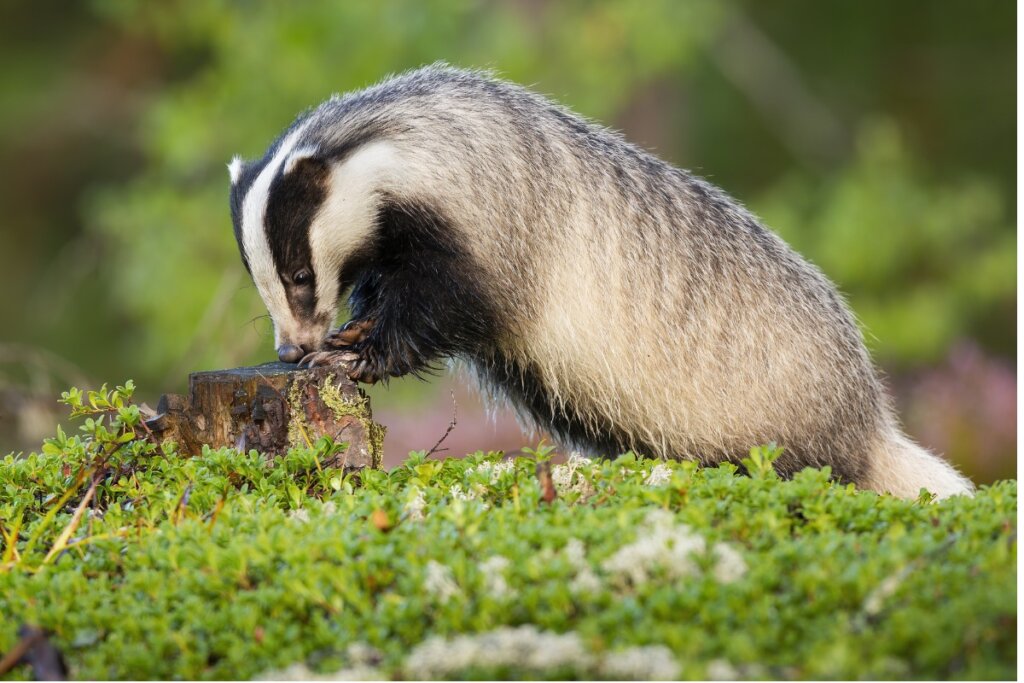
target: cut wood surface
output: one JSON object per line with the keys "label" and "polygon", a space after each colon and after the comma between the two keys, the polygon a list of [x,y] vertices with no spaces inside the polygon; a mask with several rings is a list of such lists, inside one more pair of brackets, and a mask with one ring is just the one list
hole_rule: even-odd
{"label": "cut wood surface", "polygon": [[349,446],[324,465],[352,469],[381,466],[384,427],[373,422],[369,400],[357,385],[336,368],[297,369],[295,365],[275,362],[256,366],[194,373],[189,375],[189,395],[167,394],[160,399],[156,415],[146,423],[160,439],[177,441],[181,454],[200,454],[204,443],[213,448],[232,447],[277,455],[293,447],[310,447],[325,435]]}

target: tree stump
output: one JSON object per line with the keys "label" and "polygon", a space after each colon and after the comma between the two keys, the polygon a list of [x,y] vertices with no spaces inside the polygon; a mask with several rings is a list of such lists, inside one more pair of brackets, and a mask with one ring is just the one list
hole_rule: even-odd
{"label": "tree stump", "polygon": [[336,368],[297,369],[295,365],[276,362],[250,367],[192,373],[189,377],[189,395],[167,394],[160,399],[156,415],[146,423],[159,439],[176,441],[180,453],[192,455],[200,453],[205,443],[212,448],[233,447],[243,450],[254,449],[270,455],[279,455],[294,447],[312,447],[321,436],[330,436],[337,443],[345,442],[349,447],[325,465],[352,470],[381,466],[384,427],[374,422],[368,398],[357,386]]}

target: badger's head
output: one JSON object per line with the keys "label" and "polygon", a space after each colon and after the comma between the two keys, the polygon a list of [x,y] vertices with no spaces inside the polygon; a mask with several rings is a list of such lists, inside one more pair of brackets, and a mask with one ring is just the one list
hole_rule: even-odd
{"label": "badger's head", "polygon": [[274,144],[261,161],[246,162],[237,157],[228,166],[231,179],[231,210],[234,230],[243,261],[272,318],[279,360],[296,363],[306,354],[317,349],[337,317],[340,296],[357,275],[356,271],[372,250],[372,236],[377,212],[376,199],[394,164],[394,150],[387,143],[375,142],[331,146],[303,139],[301,127]]}

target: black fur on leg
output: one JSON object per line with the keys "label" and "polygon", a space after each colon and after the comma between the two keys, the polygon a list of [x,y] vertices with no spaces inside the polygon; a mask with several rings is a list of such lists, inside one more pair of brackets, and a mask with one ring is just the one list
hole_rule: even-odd
{"label": "black fur on leg", "polygon": [[490,381],[507,393],[514,403],[524,408],[534,423],[545,426],[553,436],[564,444],[580,448],[592,455],[608,458],[613,458],[628,451],[643,455],[657,452],[651,446],[619,429],[613,423],[582,414],[554,398],[551,391],[545,385],[537,368],[525,365],[510,357],[499,352],[480,358],[481,365],[487,368]]}
{"label": "black fur on leg", "polygon": [[353,321],[374,321],[362,339],[346,347],[361,356],[352,369],[360,381],[379,380],[411,374],[421,376],[436,369],[435,362],[442,358],[473,355],[496,337],[496,316],[484,287],[485,280],[465,250],[458,245],[445,218],[433,208],[385,197],[379,209],[377,230],[368,253],[364,253],[357,268],[343,268],[342,282],[358,269],[349,301]]}

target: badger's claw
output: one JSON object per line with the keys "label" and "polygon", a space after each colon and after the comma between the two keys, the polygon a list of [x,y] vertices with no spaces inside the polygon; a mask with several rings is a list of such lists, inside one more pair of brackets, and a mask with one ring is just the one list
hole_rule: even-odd
{"label": "badger's claw", "polygon": [[375,363],[363,356],[353,351],[316,351],[308,354],[300,360],[298,367],[310,369],[317,367],[332,366],[338,366],[343,367],[345,373],[352,381],[373,384],[380,380],[381,375]]}
{"label": "badger's claw", "polygon": [[374,384],[381,379],[375,370],[373,364],[367,359],[363,358],[352,363],[348,370],[348,377],[354,381],[370,384]]}
{"label": "badger's claw", "polygon": [[350,347],[361,342],[365,341],[375,324],[375,320],[350,320],[338,329],[333,331],[325,338],[324,343],[325,347],[337,349]]}
{"label": "badger's claw", "polygon": [[[351,367],[353,363],[359,359],[359,355],[351,351],[316,351],[308,354],[301,359],[298,364],[298,368],[312,368],[320,366],[335,365],[346,365]],[[352,372],[349,368],[348,372]]]}

